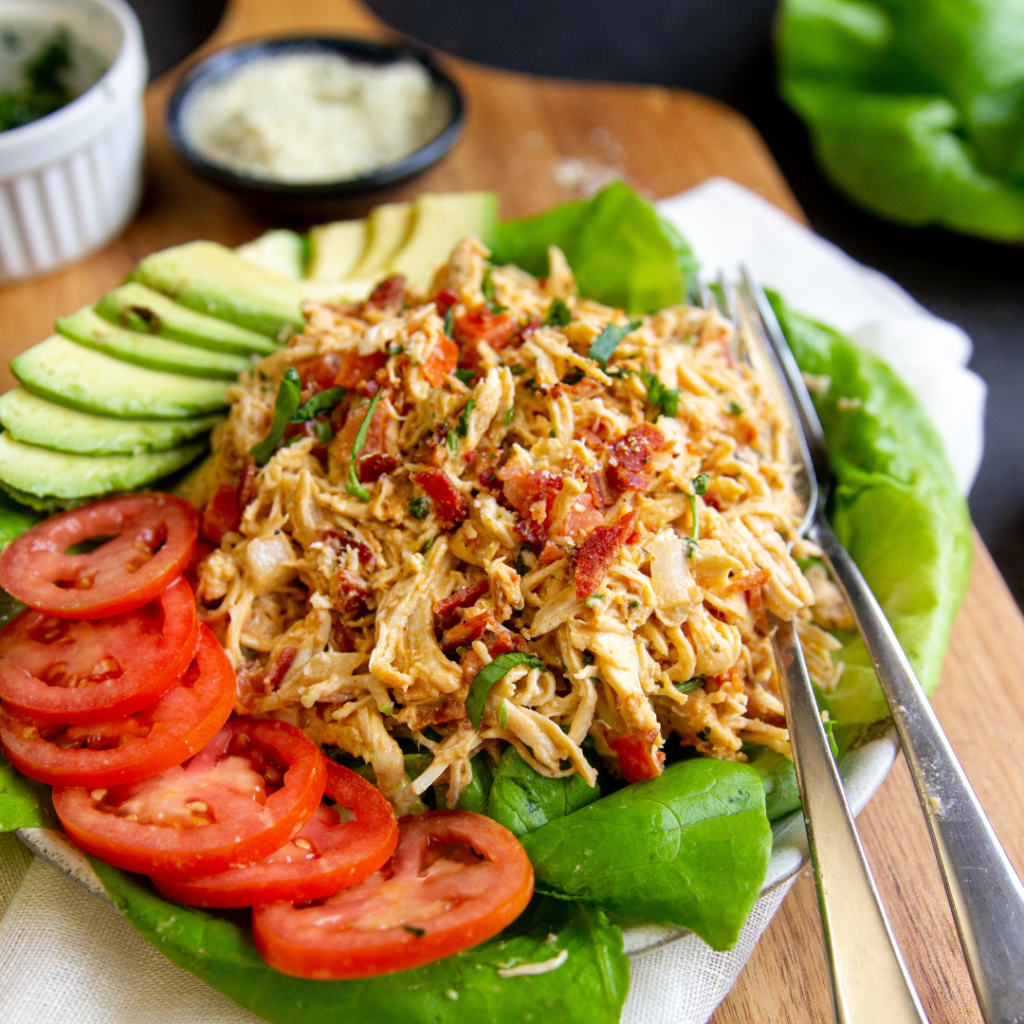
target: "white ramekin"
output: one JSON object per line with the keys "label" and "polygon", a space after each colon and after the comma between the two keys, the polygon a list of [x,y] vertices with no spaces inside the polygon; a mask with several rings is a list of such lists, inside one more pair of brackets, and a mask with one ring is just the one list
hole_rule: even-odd
{"label": "white ramekin", "polygon": [[0,0],[0,25],[25,23],[60,24],[107,61],[109,69],[92,87],[63,108],[35,122],[0,133],[0,284],[38,275],[75,261],[106,244],[122,230],[135,212],[141,195],[144,125],[142,94],[146,83],[147,65],[141,30],[135,14],[123,0]]}

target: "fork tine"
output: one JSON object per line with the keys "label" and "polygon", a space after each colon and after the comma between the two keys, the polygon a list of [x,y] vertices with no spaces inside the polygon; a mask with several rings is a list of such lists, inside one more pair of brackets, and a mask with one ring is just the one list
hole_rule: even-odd
{"label": "fork tine", "polygon": [[742,287],[759,320],[763,335],[771,346],[784,380],[793,399],[816,476],[820,484],[827,484],[832,480],[824,432],[802,373],[789,346],[778,320],[764,290],[745,264],[741,268]]}
{"label": "fork tine", "polygon": [[698,272],[694,273],[692,290],[694,300],[699,307],[708,310],[713,310],[717,309],[717,304],[713,293],[711,289],[707,284],[702,275]]}

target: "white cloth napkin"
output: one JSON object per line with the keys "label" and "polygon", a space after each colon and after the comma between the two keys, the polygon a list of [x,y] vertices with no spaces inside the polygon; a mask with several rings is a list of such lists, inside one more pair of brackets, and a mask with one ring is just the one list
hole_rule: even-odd
{"label": "white cloth napkin", "polygon": [[[724,179],[715,179],[658,205],[690,241],[710,277],[721,269],[733,275],[744,261],[764,284],[778,288],[796,308],[841,329],[890,363],[927,407],[944,440],[958,478],[965,492],[973,480],[981,457],[984,384],[966,368],[972,343],[961,330],[930,315],[893,282],[856,262],[755,195]],[[257,1018],[176,966],[143,941],[115,911],[95,900],[42,860],[33,861],[14,836],[0,836],[0,1021],[4,1024],[36,1024],[43,1019],[68,1024],[258,1024]],[[758,902],[734,950],[717,954],[693,935],[633,958],[631,990],[623,1013],[623,1024],[703,1024],[733,984],[789,888],[784,884]]]}

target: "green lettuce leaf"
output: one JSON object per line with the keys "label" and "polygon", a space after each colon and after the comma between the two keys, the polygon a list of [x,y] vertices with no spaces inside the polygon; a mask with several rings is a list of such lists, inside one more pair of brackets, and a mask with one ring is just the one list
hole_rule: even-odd
{"label": "green lettuce leaf", "polygon": [[520,838],[534,865],[538,886],[598,904],[614,912],[689,928],[716,949],[730,949],[760,893],[771,853],[772,835],[765,813],[765,794],[759,774],[749,765],[698,757],[671,765],[658,778],[632,784]]}
{"label": "green lettuce leaf", "polygon": [[[833,330],[791,311],[778,295],[769,296],[802,371],[831,378],[828,392],[813,398],[825,432],[836,482],[827,515],[835,532],[858,565],[892,625],[926,692],[931,694],[938,683],[950,631],[969,583],[973,549],[970,518],[939,438],[929,418],[910,391],[886,365]],[[889,713],[860,635],[847,636],[838,657],[847,666],[836,690],[826,696],[833,717],[839,724],[874,723]]]}
{"label": "green lettuce leaf", "polygon": [[497,264],[513,263],[539,277],[548,274],[548,246],[555,245],[561,249],[574,272],[580,294],[634,313],[650,312],[683,301],[686,294],[686,273],[697,265],[686,241],[627,185],[615,181],[589,200],[582,200],[558,206],[539,216],[499,223],[491,258]]}
{"label": "green lettuce leaf", "polygon": [[0,550],[6,547],[9,542],[35,524],[40,518],[38,514],[17,502],[5,492],[0,489]]}
{"label": "green lettuce leaf", "polygon": [[492,783],[485,813],[520,837],[558,818],[564,817],[600,798],[601,790],[598,786],[590,787],[578,773],[566,778],[550,779],[540,775],[523,758],[511,744],[504,751]]}
{"label": "green lettuce leaf", "polygon": [[0,752],[0,833],[13,831],[20,828],[41,827],[53,828],[58,824],[50,797],[50,787],[29,780],[14,768]]}
{"label": "green lettuce leaf", "polygon": [[[620,931],[596,908],[537,896],[523,915],[499,936],[467,951],[414,970],[355,981],[310,981],[280,974],[266,965],[255,949],[249,928],[234,917],[171,904],[159,896],[146,880],[93,860],[93,865],[106,890],[135,930],[167,957],[272,1024],[335,1024],[344,1020],[364,1024],[461,1024],[469,1020],[494,1024],[530,1024],[545,1019],[565,1024],[617,1024],[628,987],[629,971]],[[548,961],[564,950],[569,954],[561,967],[539,976],[501,978],[498,969]]]}
{"label": "green lettuce leaf", "polygon": [[1024,238],[1024,6],[1016,0],[953,0],[924,4],[910,0],[784,0],[778,40],[780,90],[787,101],[807,123],[820,164],[832,181],[852,199],[885,218],[912,225],[935,224],[1001,241]]}

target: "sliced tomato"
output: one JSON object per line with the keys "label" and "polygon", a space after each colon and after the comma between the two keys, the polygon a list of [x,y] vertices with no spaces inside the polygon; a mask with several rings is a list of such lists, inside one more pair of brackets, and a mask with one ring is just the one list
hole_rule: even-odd
{"label": "sliced tomato", "polygon": [[201,526],[201,537],[205,540],[219,547],[225,534],[231,532],[236,532],[240,526],[242,511],[239,507],[237,489],[224,483],[216,491],[203,512]]}
{"label": "sliced tomato", "polygon": [[658,777],[661,773],[665,754],[656,749],[657,731],[653,729],[643,736],[631,735],[620,737],[611,741],[610,746],[617,756],[621,773],[624,779],[630,783]]}
{"label": "sliced tomato", "polygon": [[139,609],[98,620],[65,620],[31,610],[24,612],[0,633],[0,698],[7,707],[42,721],[84,724],[126,715],[152,704],[178,682],[195,657],[198,640],[198,625],[193,594],[187,582],[180,577],[156,599]]}
{"label": "sliced tomato", "polygon": [[[0,556],[0,585],[31,608],[64,618],[91,619],[132,610],[154,599],[189,563],[199,530],[199,514],[188,502],[172,495],[151,493],[126,495],[103,500],[47,518],[14,540]],[[110,538],[90,553],[68,554],[75,545]]]}
{"label": "sliced tomato", "polygon": [[173,878],[196,878],[259,862],[296,836],[310,818],[322,798],[327,773],[317,745],[296,727],[277,720],[231,719],[200,752],[182,764],[140,782],[103,788],[54,788],[53,804],[69,837],[87,853],[125,870]]}
{"label": "sliced tomato", "polygon": [[179,682],[153,704],[126,716],[109,718],[86,725],[45,723],[0,704],[0,747],[13,765],[27,777],[52,785],[100,787],[134,782],[165,771],[202,749],[227,721],[235,700],[235,673],[217,639],[205,625],[200,625],[196,657]]}
{"label": "sliced tomato", "polygon": [[533,869],[524,849],[507,829],[490,819],[472,812],[438,811],[401,818],[399,822],[399,842],[391,861],[382,869],[356,885],[311,906],[286,903],[264,904],[253,909],[253,935],[258,950],[271,967],[289,975],[322,980],[358,978],[410,969],[474,946],[500,932],[524,910],[533,894]]}
{"label": "sliced tomato", "polygon": [[243,907],[274,901],[304,902],[329,896],[368,877],[390,858],[398,839],[398,823],[389,803],[375,787],[350,770],[325,760],[327,775],[325,797],[354,813],[354,820],[342,821],[337,810],[322,803],[296,837],[260,863],[189,881],[157,878],[152,879],[166,897],[187,905],[218,908]]}

